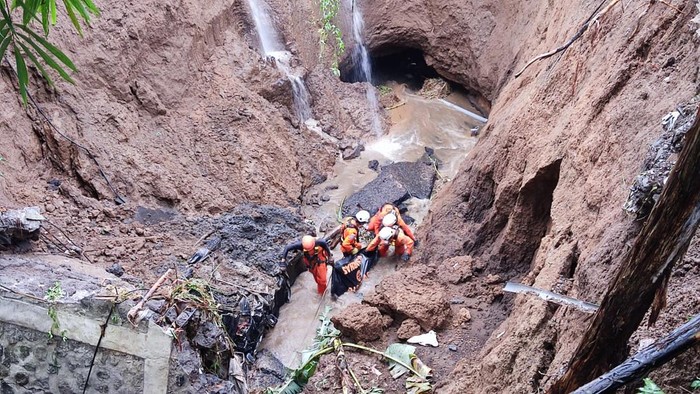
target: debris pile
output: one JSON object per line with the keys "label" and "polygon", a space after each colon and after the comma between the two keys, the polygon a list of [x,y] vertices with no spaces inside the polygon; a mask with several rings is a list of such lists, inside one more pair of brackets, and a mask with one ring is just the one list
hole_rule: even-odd
{"label": "debris pile", "polygon": [[[295,263],[289,264],[286,270],[280,268],[280,253],[286,243],[314,230],[297,215],[285,209],[269,206],[244,205],[217,218],[202,219],[194,224],[194,228],[204,234],[196,251],[187,261],[187,266],[177,269],[180,276],[169,282],[169,289],[161,300],[141,301],[153,314],[150,318],[170,331],[176,340],[178,351],[185,353],[176,373],[186,376],[190,389],[205,392],[233,392],[244,393],[248,391],[247,374],[252,364],[256,362],[258,346],[267,330],[275,326],[280,307],[289,300],[291,286],[301,270]],[[192,362],[186,360],[197,360],[202,371],[191,367]]]}
{"label": "debris pile", "polygon": [[447,97],[451,93],[451,89],[448,82],[443,79],[439,78],[433,78],[425,80],[422,87],[418,93],[418,95],[428,99],[438,99]]}
{"label": "debris pile", "polygon": [[642,171],[635,179],[623,209],[629,213],[635,215],[637,219],[645,218],[650,212],[661,194],[662,190],[674,164],[678,153],[682,150],[685,135],[692,125],[696,114],[700,99],[697,95],[690,103],[681,106],[664,116],[661,123],[664,131],[657,141],[652,144],[642,167]]}

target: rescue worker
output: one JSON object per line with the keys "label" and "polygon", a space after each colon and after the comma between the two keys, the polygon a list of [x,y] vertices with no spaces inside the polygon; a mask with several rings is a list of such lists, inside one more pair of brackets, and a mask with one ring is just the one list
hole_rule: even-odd
{"label": "rescue worker", "polygon": [[414,241],[416,240],[414,235],[412,231],[408,225],[404,222],[397,207],[390,203],[385,203],[379,210],[370,220],[368,225],[368,229],[378,235],[378,234],[382,228],[382,222],[385,217],[390,214],[393,214],[396,219],[396,223],[395,224],[399,226],[403,232],[403,233]]}
{"label": "rescue worker", "polygon": [[380,257],[386,257],[390,255],[390,251],[392,246],[394,247],[394,256],[400,256],[401,260],[408,261],[413,252],[414,242],[409,236],[407,236],[399,226],[396,225],[392,227],[386,226],[381,229],[378,234],[370,243],[365,250],[369,252],[377,250]]}
{"label": "rescue worker", "polygon": [[362,245],[368,245],[374,237],[375,235],[374,233],[368,230],[368,226],[369,222],[371,216],[369,212],[365,210],[359,210],[355,216],[358,222],[358,228],[359,240]]}
{"label": "rescue worker", "polygon": [[358,253],[363,246],[359,239],[359,225],[357,219],[353,217],[348,217],[344,219],[342,226],[341,241],[341,251],[344,257],[350,256]]}
{"label": "rescue worker", "polygon": [[323,295],[327,286],[327,264],[333,265],[332,254],[326,241],[322,239],[318,239],[310,235],[304,235],[301,240],[290,244],[285,247],[283,255],[283,262],[286,262],[289,251],[303,251],[302,260],[308,270],[312,273],[317,284],[317,288],[318,294]]}

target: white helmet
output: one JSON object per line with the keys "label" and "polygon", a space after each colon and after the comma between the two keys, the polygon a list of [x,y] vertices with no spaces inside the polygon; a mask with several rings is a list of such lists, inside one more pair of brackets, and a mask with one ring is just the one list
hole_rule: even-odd
{"label": "white helmet", "polygon": [[393,237],[395,233],[395,230],[389,227],[384,227],[380,230],[379,235],[380,239],[387,241]]}
{"label": "white helmet", "polygon": [[388,213],[382,220],[382,225],[388,227],[395,225],[397,221],[397,216],[392,213]]}
{"label": "white helmet", "polygon": [[368,222],[370,218],[370,214],[368,211],[364,210],[360,210],[356,215],[356,219],[361,223],[366,223]]}

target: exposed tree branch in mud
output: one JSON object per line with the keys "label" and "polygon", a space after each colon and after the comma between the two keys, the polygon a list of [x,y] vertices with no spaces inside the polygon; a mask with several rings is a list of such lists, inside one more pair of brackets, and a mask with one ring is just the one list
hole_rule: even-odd
{"label": "exposed tree branch in mud", "polygon": [[406,104],[406,102],[404,101],[394,105],[387,108],[385,109],[387,110],[391,110],[402,106]]}
{"label": "exposed tree branch in mud", "polygon": [[[38,104],[27,89],[27,96],[37,111],[50,127],[54,131],[69,142],[85,152],[90,159],[94,162],[97,167],[100,174],[114,195],[114,202],[119,205],[124,204],[125,200],[120,195],[110,181],[96,157],[90,150],[63,133],[57,128]],[[18,78],[16,70],[6,58],[4,58],[5,62],[13,72],[16,78]]]}
{"label": "exposed tree branch in mud", "polygon": [[568,393],[599,376],[622,361],[630,337],[638,327],[655,298],[663,296],[663,284],[676,262],[683,257],[700,222],[700,110],[692,126],[685,136],[685,144],[657,203],[651,212],[632,248],[624,258],[617,274],[610,284],[599,309],[573,356],[566,374],[549,389],[548,394]]}
{"label": "exposed tree branch in mud", "polygon": [[132,325],[136,326],[140,320],[136,318],[140,311],[148,300],[159,287],[164,283],[166,279],[173,271],[173,269],[168,269],[154,284],[143,298],[135,306],[131,308],[127,314],[127,318]]}
{"label": "exposed tree branch in mud", "polygon": [[700,343],[700,314],[676,329],[667,336],[657,341],[653,344],[641,350],[635,355],[610,371],[578,389],[572,394],[601,393],[612,392],[616,389],[628,383],[636,381],[644,377],[652,370],[664,364],[696,344]]}
{"label": "exposed tree branch in mud", "polygon": [[552,56],[567,49],[569,47],[586,32],[592,23],[594,23],[621,0],[610,0],[607,6],[601,10],[605,2],[601,3],[576,33],[575,35],[564,44],[548,52],[539,55],[532,59],[519,71],[513,76],[517,78],[531,65],[538,61]]}
{"label": "exposed tree branch in mud", "polygon": [[348,366],[346,357],[343,349],[340,340],[336,338],[333,342],[333,347],[336,353],[336,366],[340,374],[341,379],[342,394],[350,394],[356,392],[351,388],[354,386],[352,378],[349,371],[350,371]]}

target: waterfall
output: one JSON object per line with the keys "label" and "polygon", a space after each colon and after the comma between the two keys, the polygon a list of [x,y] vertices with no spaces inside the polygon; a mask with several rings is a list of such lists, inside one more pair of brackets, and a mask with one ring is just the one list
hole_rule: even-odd
{"label": "waterfall", "polygon": [[[351,56],[353,63],[358,71],[357,80],[372,83],[372,76],[371,67],[367,50],[362,37],[362,33],[364,30],[364,22],[360,8],[355,0],[349,0],[352,17],[352,33],[356,46]],[[379,105],[375,90],[367,87],[366,96],[372,123],[371,127],[373,132],[378,136],[382,134],[381,122],[379,116]]]}
{"label": "waterfall", "polygon": [[262,51],[266,58],[273,58],[278,69],[287,77],[291,84],[293,91],[294,109],[299,120],[302,123],[311,118],[310,95],[301,77],[293,73],[290,66],[291,54],[287,51],[282,43],[269,15],[266,8],[266,4],[261,0],[248,0],[248,2],[259,39]]}

